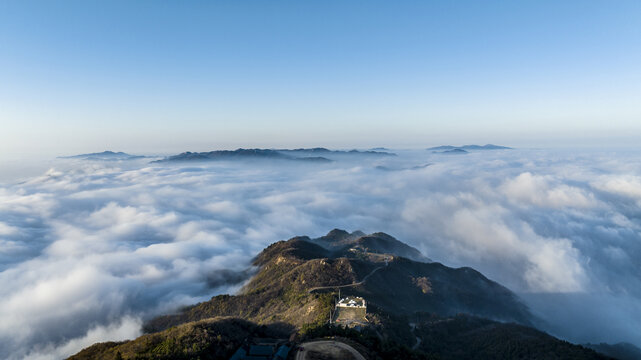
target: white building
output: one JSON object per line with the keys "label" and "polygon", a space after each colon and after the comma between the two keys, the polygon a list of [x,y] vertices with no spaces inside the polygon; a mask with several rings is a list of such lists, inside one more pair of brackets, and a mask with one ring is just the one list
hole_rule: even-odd
{"label": "white building", "polygon": [[366,309],[366,300],[361,297],[355,297],[349,296],[339,300],[335,307],[354,308],[361,308]]}

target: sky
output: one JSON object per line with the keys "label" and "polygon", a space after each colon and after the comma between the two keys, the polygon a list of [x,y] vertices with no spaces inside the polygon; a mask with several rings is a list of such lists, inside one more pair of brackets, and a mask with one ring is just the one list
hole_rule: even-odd
{"label": "sky", "polygon": [[385,146],[415,148],[446,143],[499,143],[515,146],[635,145],[641,130],[641,3],[637,1],[456,1],[187,1],[25,1],[0,1],[0,158],[46,157],[110,149],[142,153],[168,153],[242,147],[318,146],[339,147]]}
{"label": "sky", "polygon": [[[575,342],[628,341],[641,347],[641,274],[638,259],[641,254],[641,166],[638,146],[641,128],[641,2],[635,1],[141,1],[0,1],[0,319],[0,358],[59,359],[95,342],[134,338],[145,320],[220,293],[234,293],[253,256],[269,243],[298,235],[321,236],[333,228],[388,232],[448,266],[471,266],[518,293],[551,334]],[[113,162],[55,158],[59,156],[108,150],[157,155],[242,147],[312,147],[347,148],[387,147],[398,154],[397,158],[340,159],[330,164],[263,163],[149,164],[150,158]],[[430,145],[503,144],[517,149],[449,157],[423,150]]]}

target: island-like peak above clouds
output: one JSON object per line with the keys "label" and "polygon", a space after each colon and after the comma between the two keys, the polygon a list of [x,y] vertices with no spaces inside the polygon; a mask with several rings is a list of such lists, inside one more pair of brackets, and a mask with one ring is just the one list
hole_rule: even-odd
{"label": "island-like peak above clouds", "polygon": [[316,154],[320,153],[334,155],[363,155],[386,156],[395,156],[396,154],[386,151],[375,151],[374,149],[366,150],[360,150],[354,149],[346,151],[344,150],[331,150],[326,148],[319,147],[315,148],[309,148],[287,149],[276,149],[276,151],[284,153],[312,153]]}
{"label": "island-like peak above clouds", "polygon": [[463,149],[459,148],[453,148],[455,149],[440,151],[434,151],[434,153],[445,154],[455,154],[453,155],[462,154],[468,154],[469,152]]}
{"label": "island-like peak above clouds", "polygon": [[144,158],[144,156],[128,154],[124,152],[106,151],[95,153],[91,153],[83,154],[68,156],[62,156],[58,158],[72,159],[95,160],[128,160],[135,159]]}
{"label": "island-like peak above clouds", "polygon": [[[370,358],[430,359],[435,358],[452,359],[541,358],[606,359],[595,351],[557,339],[529,326],[533,316],[512,292],[470,268],[451,268],[438,263],[411,260],[404,256],[421,257],[419,251],[384,233],[367,234],[336,229],[317,239],[301,236],[271,244],[253,260],[257,271],[237,295],[217,295],[209,300],[148,321],[144,327],[147,334],[130,341],[98,343],[72,356],[72,360],[99,359],[228,359],[244,351],[242,347],[257,338],[290,338],[289,346],[294,347],[310,339],[335,335],[349,338],[365,352],[370,349]],[[357,308],[347,305],[338,310],[338,302],[342,295],[363,300]],[[359,331],[346,329],[357,324]]]}
{"label": "island-like peak above clouds", "polygon": [[395,156],[395,154],[386,152],[351,150],[350,151],[332,150],[324,148],[275,149],[248,149],[240,148],[235,150],[218,150],[207,152],[185,152],[180,154],[167,157],[164,159],[153,161],[156,162],[197,161],[222,160],[245,159],[267,159],[290,160],[321,162],[332,162],[331,157],[340,156]]}
{"label": "island-like peak above clouds", "polygon": [[[527,324],[532,320],[531,314],[513,293],[499,284],[488,279],[477,271],[467,267],[455,269],[429,260],[416,249],[382,232],[368,234],[358,231],[350,233],[335,228],[326,235],[315,239],[305,236],[299,236],[272,244],[256,256],[253,263],[259,270],[237,296],[219,296],[179,313],[160,317],[149,322],[146,327],[148,331],[158,331],[190,321],[196,321],[217,316],[234,316],[261,323],[280,321],[298,327],[326,315],[325,311],[302,311],[312,306],[318,310],[314,295],[336,290],[367,298],[370,303],[385,311],[402,316],[410,316],[419,312],[427,312],[447,316],[464,313]],[[402,306],[397,306],[402,298]]]}
{"label": "island-like peak above clouds", "polygon": [[513,149],[505,146],[496,145],[492,144],[487,144],[485,145],[467,145],[459,146],[445,145],[434,147],[429,148],[426,150],[441,151],[448,151],[460,149],[463,150],[498,150]]}
{"label": "island-like peak above clouds", "polygon": [[312,242],[334,252],[334,255],[347,256],[355,251],[373,252],[377,253],[390,254],[397,256],[401,256],[415,261],[430,262],[431,260],[423,255],[417,249],[406,244],[387,234],[380,232],[367,235],[360,231],[355,231],[351,233],[338,229],[334,229],[326,235],[319,238],[310,240]]}

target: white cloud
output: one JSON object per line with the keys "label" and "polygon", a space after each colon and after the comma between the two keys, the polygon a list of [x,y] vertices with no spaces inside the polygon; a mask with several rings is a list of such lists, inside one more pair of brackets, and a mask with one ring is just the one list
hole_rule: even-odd
{"label": "white cloud", "polygon": [[85,335],[81,337],[72,339],[60,345],[46,344],[43,349],[29,352],[26,357],[35,360],[56,360],[68,357],[89,346],[95,343],[104,341],[104,339],[110,339],[110,341],[120,341],[134,338],[140,335],[140,331],[142,324],[142,320],[138,318],[128,317],[124,317],[118,321],[105,326],[99,325],[89,329]]}
{"label": "white cloud", "polygon": [[614,194],[630,198],[636,200],[641,204],[641,177],[633,175],[607,175],[609,176],[604,176],[591,184],[597,189]]}
{"label": "white cloud", "polygon": [[0,236],[7,235],[12,235],[18,232],[19,230],[18,228],[11,226],[8,225],[4,223],[0,222]]}
{"label": "white cloud", "polygon": [[[476,258],[476,263],[500,263],[508,272],[496,274],[495,279],[516,289],[532,292],[570,292],[583,290],[586,280],[579,253],[567,239],[559,239],[545,238],[535,233],[527,223],[514,218],[509,210],[497,204],[487,204],[469,193],[462,193],[455,195],[434,195],[428,198],[409,199],[403,213],[404,219],[423,231],[436,235],[434,240],[450,254],[449,260],[464,263]],[[514,273],[522,274],[522,277],[513,277]]]}
{"label": "white cloud", "polygon": [[555,293],[576,292],[585,290],[585,270],[578,260],[579,252],[574,248],[569,240],[565,239],[554,240],[548,239],[544,241],[537,241],[528,257],[529,263],[528,268],[525,272],[524,276],[530,288],[536,292],[550,292]]}
{"label": "white cloud", "polygon": [[550,176],[547,177],[535,175],[529,172],[525,172],[512,179],[506,180],[500,188],[510,201],[514,201],[541,207],[558,208],[565,208],[569,207],[584,208],[595,206],[595,201],[592,194],[573,186],[569,186],[565,184],[555,185],[551,185],[552,180]]}
{"label": "white cloud", "polygon": [[[397,158],[340,161],[329,165],[283,163],[267,164],[250,163],[164,164],[159,166],[63,162],[42,176],[0,189],[0,319],[0,357],[22,358],[27,355],[63,354],[92,342],[134,336],[140,320],[238,288],[238,278],[220,270],[243,271],[253,256],[269,243],[297,235],[320,236],[335,227],[368,232],[384,231],[423,250],[432,259],[454,266],[471,266],[516,291],[532,294],[622,294],[641,302],[641,263],[629,260],[641,257],[641,180],[641,157],[613,158],[533,151],[472,153],[461,157],[436,156],[427,152],[404,152]],[[641,344],[641,323],[612,324],[610,333]],[[606,311],[623,320],[634,309],[621,302]],[[547,306],[534,304],[534,310],[553,323],[556,319]],[[598,341],[599,329],[595,327],[588,341]],[[375,168],[379,165],[403,171],[383,171]],[[434,165],[413,170],[408,169],[427,163]]]}

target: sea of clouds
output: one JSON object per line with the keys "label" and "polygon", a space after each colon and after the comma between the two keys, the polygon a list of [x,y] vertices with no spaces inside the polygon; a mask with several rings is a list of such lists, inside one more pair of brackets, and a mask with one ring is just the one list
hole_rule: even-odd
{"label": "sea of clouds", "polygon": [[478,151],[463,155],[436,154],[429,151],[399,151],[396,157],[342,157],[331,164],[290,161],[249,161],[194,163],[149,163],[149,159],[110,161],[56,160],[51,169],[38,176],[0,186],[0,358],[59,359],[99,341],[131,339],[140,334],[142,322],[150,317],[210,298],[215,294],[235,292],[246,278],[252,257],[270,243],[298,235],[320,236],[335,228],[368,232],[384,231],[413,246],[432,259],[450,266],[471,266],[518,293],[542,321],[537,325],[553,334],[575,342],[630,342],[641,346],[641,209],[641,151],[569,150],[523,150]]}

